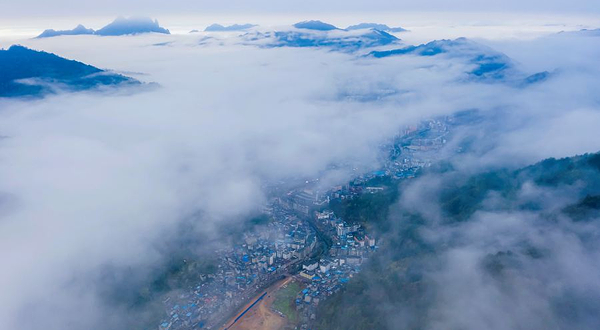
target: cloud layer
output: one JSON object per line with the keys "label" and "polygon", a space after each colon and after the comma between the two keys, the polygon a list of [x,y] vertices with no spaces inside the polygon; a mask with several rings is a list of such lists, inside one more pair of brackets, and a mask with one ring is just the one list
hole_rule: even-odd
{"label": "cloud layer", "polygon": [[[215,224],[235,223],[261,206],[265,198],[260,185],[269,181],[319,177],[332,182],[344,181],[352,175],[351,167],[367,169],[376,164],[379,144],[395,134],[401,127],[425,118],[477,107],[489,121],[466,132],[456,132],[457,139],[476,136],[480,141],[462,164],[466,169],[479,171],[490,166],[517,166],[551,156],[562,156],[600,149],[596,124],[599,118],[597,94],[593,86],[599,86],[596,59],[582,62],[577,59],[598,50],[576,36],[538,41],[547,63],[541,66],[525,56],[515,56],[517,68],[526,74],[545,70],[557,73],[548,81],[523,90],[507,84],[471,81],[466,73],[474,68],[468,59],[444,54],[432,57],[403,56],[378,59],[316,48],[263,48],[241,43],[244,39],[228,36],[150,36],[103,38],[80,36],[25,41],[26,45],[161,84],[161,88],[140,92],[126,90],[121,94],[84,93],[63,94],[36,101],[0,101],[0,197],[0,249],[5,271],[0,276],[0,285],[5,289],[0,300],[0,323],[15,329],[92,329],[121,327],[126,314],[105,304],[101,282],[106,269],[145,268],[166,258],[157,245],[172,238],[181,221],[198,214],[195,226],[199,234],[212,235]],[[323,172],[330,164],[353,164],[347,171]],[[450,251],[447,258],[469,258],[470,251]],[[514,215],[514,226],[526,226]],[[474,226],[465,235],[482,231]],[[453,276],[451,271],[438,276]]]}

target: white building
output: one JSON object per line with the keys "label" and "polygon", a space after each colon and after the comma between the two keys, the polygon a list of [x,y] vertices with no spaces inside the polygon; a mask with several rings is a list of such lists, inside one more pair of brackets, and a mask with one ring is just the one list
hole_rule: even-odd
{"label": "white building", "polygon": [[301,267],[305,270],[311,271],[315,270],[318,266],[318,263],[316,262],[312,264],[306,264]]}

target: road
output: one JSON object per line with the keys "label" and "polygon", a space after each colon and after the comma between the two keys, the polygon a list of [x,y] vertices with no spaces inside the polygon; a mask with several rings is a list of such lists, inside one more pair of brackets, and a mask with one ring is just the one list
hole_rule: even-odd
{"label": "road", "polygon": [[[271,307],[275,299],[275,293],[283,286],[289,283],[292,279],[292,277],[286,277],[286,278],[275,283],[259,294],[248,303],[221,328],[223,330],[252,330],[256,329],[273,330],[280,330],[284,328],[288,321],[284,317],[273,311]],[[265,297],[256,304],[234,323],[235,320],[262,295],[266,291]]]}
{"label": "road", "polygon": [[[292,279],[290,273],[294,274],[298,272],[291,270],[291,266],[310,260],[314,261],[318,261],[323,253],[329,250],[332,244],[331,238],[319,228],[315,221],[308,216],[292,212],[305,221],[315,230],[319,244],[317,244],[317,250],[310,256],[296,260],[285,265],[285,279],[276,282],[266,288],[262,288],[256,291],[256,295],[240,308],[239,307],[237,312],[222,325],[219,329],[224,330],[246,330],[257,329],[276,330],[283,329],[287,322],[285,318],[272,311],[270,307],[274,299],[273,293]],[[239,316],[266,291],[267,294],[266,298],[259,302],[234,324],[234,320]]]}

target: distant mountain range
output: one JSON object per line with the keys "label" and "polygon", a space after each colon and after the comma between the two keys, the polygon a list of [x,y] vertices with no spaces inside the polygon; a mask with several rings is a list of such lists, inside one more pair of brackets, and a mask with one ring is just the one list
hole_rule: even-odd
{"label": "distant mountain range", "polygon": [[227,26],[225,26],[218,24],[213,24],[209,26],[203,31],[208,32],[217,32],[236,31],[248,30],[247,29],[257,26],[254,24],[235,24]]}
{"label": "distant mountain range", "polygon": [[[340,29],[328,24],[317,21],[309,21],[295,24],[296,30],[287,30],[263,32],[252,32],[242,36],[249,42],[261,41],[261,47],[324,47],[339,51],[351,52],[361,49],[389,45],[401,40],[384,31],[374,29],[349,31]],[[271,41],[267,43],[262,43],[266,39]]]}
{"label": "distant mountain range", "polygon": [[0,97],[39,97],[62,90],[71,91],[80,91],[92,89],[104,86],[129,85],[137,85],[141,84],[138,80],[118,74],[113,73],[73,60],[69,60],[47,52],[33,50],[22,46],[15,45],[5,50],[0,50]]}
{"label": "distant mountain range", "polygon": [[346,28],[346,30],[350,30],[369,29],[374,29],[382,31],[391,32],[402,32],[409,31],[401,27],[397,27],[393,28],[388,26],[384,24],[374,23],[361,23],[359,24],[350,26]]}
{"label": "distant mountain range", "polygon": [[80,24],[75,28],[71,30],[60,30],[58,31],[51,29],[46,30],[40,34],[37,38],[45,38],[66,35],[92,35],[109,36],[132,35],[146,33],[155,33],[170,34],[170,31],[160,26],[157,20],[153,20],[147,17],[132,17],[128,18],[122,17],[118,17],[113,22],[98,30],[88,29],[84,26]]}
{"label": "distant mountain range", "polygon": [[553,74],[545,71],[526,76],[516,70],[510,58],[504,54],[496,51],[488,47],[465,38],[459,38],[452,40],[435,40],[425,44],[406,46],[402,48],[382,51],[373,51],[367,56],[372,56],[376,58],[383,58],[393,56],[409,55],[422,56],[435,56],[441,54],[457,58],[464,58],[470,63],[476,66],[473,70],[467,73],[473,78],[491,81],[502,81],[519,87],[523,87],[545,81]]}
{"label": "distant mountain range", "polygon": [[[293,25],[296,29],[303,29],[319,31],[323,31],[342,30],[335,26],[334,25],[317,20],[310,20],[308,21],[299,22]],[[381,31],[390,32],[403,32],[408,30],[398,27],[392,28],[384,24],[374,23],[358,23],[360,24],[348,26],[345,30],[349,31],[365,29],[373,29]]]}
{"label": "distant mountain range", "polygon": [[[129,17],[131,18],[118,17],[115,21],[96,31],[88,28],[80,24],[75,28],[71,30],[58,30],[48,29],[41,33],[37,38],[44,38],[68,35],[91,35],[112,36],[147,33],[157,33],[170,34],[170,31],[160,26],[157,20],[153,20],[147,17]],[[296,23],[292,27],[299,29],[317,31],[324,31],[343,30],[331,24],[316,20],[309,20]],[[373,29],[388,32],[403,32],[408,30],[400,27],[390,27],[384,24],[374,23],[362,23],[350,26],[345,29],[346,31],[363,30],[369,30]],[[235,24],[227,26],[215,23],[207,27],[204,31],[209,32],[243,31],[256,26],[255,24]],[[190,32],[199,32],[197,29]]]}
{"label": "distant mountain range", "polygon": [[305,21],[294,24],[293,26],[298,29],[316,30],[319,31],[329,31],[338,29],[336,26],[316,20],[311,20],[309,21]]}
{"label": "distant mountain range", "polygon": [[52,29],[48,29],[41,33],[37,38],[45,38],[58,36],[65,35],[92,35],[96,32],[92,29],[88,29],[84,26],[80,24],[77,27],[71,30],[59,30],[57,31]]}
{"label": "distant mountain range", "polygon": [[482,46],[471,41],[465,38],[459,38],[454,40],[442,39],[444,40],[435,40],[428,43],[414,46],[412,45],[397,49],[382,51],[373,51],[370,55],[379,58],[397,55],[412,54],[422,56],[432,56],[443,53],[453,53],[459,49],[461,54],[468,53],[473,53],[473,51],[480,53]]}
{"label": "distant mountain range", "polygon": [[468,58],[470,62],[478,66],[469,73],[475,77],[484,78],[503,79],[508,70],[512,68],[511,60],[505,55],[482,45],[474,42],[465,38],[459,38],[454,40],[435,40],[426,44],[414,46],[408,46],[397,49],[382,51],[374,51],[369,54],[377,58],[410,54],[420,56],[434,56],[440,54],[447,54],[454,57],[463,57]]}
{"label": "distant mountain range", "polygon": [[600,29],[580,29],[582,30],[574,31],[562,31],[557,34],[562,35],[560,34],[568,35],[576,35],[586,37],[599,37],[600,35]]}

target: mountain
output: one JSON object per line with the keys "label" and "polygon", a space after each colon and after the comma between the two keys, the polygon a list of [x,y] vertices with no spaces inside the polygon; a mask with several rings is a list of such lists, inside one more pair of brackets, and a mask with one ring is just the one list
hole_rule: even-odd
{"label": "mountain", "polygon": [[529,76],[525,78],[522,82],[522,86],[525,86],[540,83],[546,81],[554,74],[547,71],[543,71],[543,72],[536,73]]}
{"label": "mountain", "polygon": [[294,24],[293,26],[298,29],[303,29],[321,31],[329,31],[339,29],[333,25],[316,20],[311,20],[309,21],[305,21]]}
{"label": "mountain", "polygon": [[56,92],[57,90],[78,91],[87,90],[103,86],[130,85],[139,85],[139,81],[122,75],[111,73],[83,63],[66,59],[50,53],[32,50],[22,46],[14,45],[8,49],[0,51],[0,97],[37,97]]}
{"label": "mountain", "polygon": [[96,32],[92,29],[88,29],[84,26],[80,24],[78,26],[71,30],[59,30],[57,31],[52,29],[48,29],[44,31],[39,35],[35,38],[44,38],[60,36],[65,35],[91,35],[95,33]]}
{"label": "mountain", "polygon": [[490,48],[464,38],[460,38],[453,40],[437,40],[424,44],[396,49],[383,51],[373,51],[369,55],[378,58],[393,56],[409,55],[424,56],[435,56],[439,54],[446,54],[452,57],[459,57],[466,58],[470,63],[478,65],[470,74],[473,76],[481,78],[503,79],[508,71],[512,66],[510,59],[505,55]]}
{"label": "mountain", "polygon": [[[433,169],[423,174],[422,197],[411,195],[385,216],[379,218],[366,211],[366,220],[378,219],[395,230],[388,230],[385,245],[350,281],[345,289],[319,304],[315,329],[435,329],[451,323],[451,329],[479,329],[478,325],[500,323],[492,329],[514,329],[527,322],[527,329],[595,329],[600,319],[597,311],[600,306],[600,290],[595,286],[580,286],[585,274],[580,269],[597,269],[598,237],[600,230],[600,153],[561,159],[549,159],[517,170],[503,169],[477,174],[471,174],[452,169]],[[415,182],[400,185],[399,193],[414,194]],[[372,204],[346,201],[348,205],[367,210]],[[386,199],[381,206],[387,210],[395,201]],[[501,323],[507,314],[513,316],[508,323]],[[413,206],[420,203],[428,206],[419,208]]]}
{"label": "mountain", "polygon": [[399,55],[412,54],[422,56],[434,56],[442,53],[465,54],[470,54],[481,46],[464,38],[459,38],[454,40],[449,40],[445,39],[441,40],[435,40],[428,43],[415,46],[408,46],[403,48],[383,51],[374,51],[370,54],[377,58]]}
{"label": "mountain", "polygon": [[170,34],[170,31],[160,26],[157,20],[153,20],[147,17],[131,17],[129,18],[119,17],[113,21],[113,22],[98,30],[97,30],[95,34],[103,36],[115,36],[148,33],[155,33]]}
{"label": "mountain", "polygon": [[292,30],[293,31],[279,31],[262,33],[258,32],[254,33],[250,33],[244,36],[248,41],[252,42],[267,39],[272,42],[265,44],[261,43],[261,47],[324,47],[339,51],[353,52],[361,49],[389,45],[400,40],[387,32],[376,30],[370,30],[365,32],[364,30],[348,31],[338,29],[329,31],[308,31],[304,32]]}
{"label": "mountain", "polygon": [[347,30],[351,30],[370,29],[374,29],[382,31],[391,32],[403,32],[408,31],[402,27],[398,27],[392,28],[384,24],[372,23],[358,23],[360,24],[350,26],[345,29]]}
{"label": "mountain", "polygon": [[44,31],[38,36],[35,38],[46,38],[67,35],[90,35],[113,36],[148,33],[155,33],[170,34],[169,30],[159,26],[158,21],[145,17],[131,17],[129,18],[119,17],[111,23],[99,30],[88,29],[84,26],[80,24],[75,28],[71,30],[61,30],[57,31],[52,29],[48,29]]}
{"label": "mountain", "polygon": [[367,56],[372,56],[378,58],[409,55],[429,57],[436,56],[442,54],[452,58],[461,58],[469,64],[475,65],[474,69],[468,73],[471,78],[486,80],[492,82],[496,81],[506,83],[516,87],[524,87],[543,82],[551,78],[555,74],[545,71],[527,75],[517,70],[509,57],[502,53],[483,45],[465,38],[459,38],[452,40],[435,40],[425,44],[408,46],[402,48],[382,51],[373,51]]}
{"label": "mountain", "polygon": [[569,32],[563,31],[559,32],[558,35],[573,35],[585,37],[596,37],[600,36],[600,29],[580,29],[582,30],[574,31],[567,31]]}
{"label": "mountain", "polygon": [[248,29],[256,26],[257,25],[251,24],[244,24],[240,25],[236,24],[228,26],[224,26],[219,24],[213,24],[209,26],[203,31],[208,32],[215,32],[236,31],[240,31]]}

